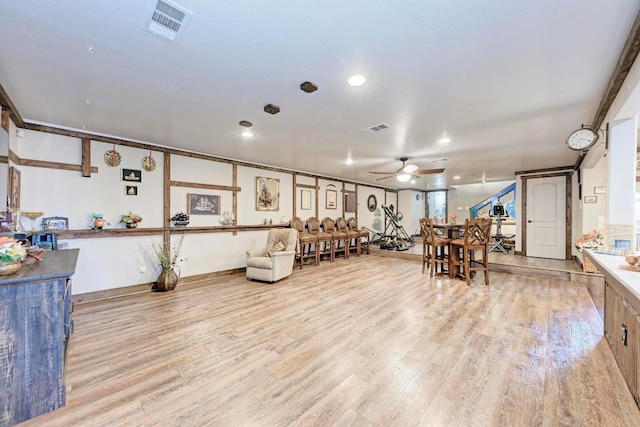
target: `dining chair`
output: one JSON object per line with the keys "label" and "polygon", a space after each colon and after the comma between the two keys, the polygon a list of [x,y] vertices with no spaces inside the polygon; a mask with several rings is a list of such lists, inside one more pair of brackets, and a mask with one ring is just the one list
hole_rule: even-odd
{"label": "dining chair", "polygon": [[436,272],[437,267],[439,264],[441,273],[448,273],[451,271],[450,262],[448,251],[449,245],[449,239],[437,233],[434,228],[433,219],[427,218],[420,218],[420,224],[423,247],[422,264],[422,274],[425,274],[427,263],[430,267],[430,277],[433,278]]}
{"label": "dining chair", "polygon": [[[491,218],[466,219],[464,230],[464,237],[451,240],[449,250],[451,266],[450,277],[454,277],[462,266],[467,285],[469,286],[473,272],[480,270],[484,272],[484,277],[485,285],[489,285],[488,261],[489,245],[491,241],[491,226],[492,222]],[[480,260],[474,257],[478,251],[481,255]]]}

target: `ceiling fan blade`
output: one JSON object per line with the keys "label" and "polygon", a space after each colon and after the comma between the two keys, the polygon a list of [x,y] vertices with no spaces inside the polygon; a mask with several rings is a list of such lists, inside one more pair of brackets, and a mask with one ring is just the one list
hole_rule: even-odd
{"label": "ceiling fan blade", "polygon": [[390,178],[397,176],[397,173],[396,173],[386,176],[381,177],[376,179],[376,181],[378,181]]}
{"label": "ceiling fan blade", "polygon": [[369,171],[369,173],[373,174],[377,174],[386,175],[394,174],[397,172],[383,172],[373,171]]}
{"label": "ceiling fan blade", "polygon": [[440,168],[438,169],[423,169],[414,171],[413,174],[418,175],[436,174],[444,172],[445,169],[444,168]]}

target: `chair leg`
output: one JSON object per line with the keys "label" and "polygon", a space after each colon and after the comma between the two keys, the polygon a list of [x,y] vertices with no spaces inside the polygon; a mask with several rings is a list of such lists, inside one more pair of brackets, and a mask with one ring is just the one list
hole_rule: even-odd
{"label": "chair leg", "polygon": [[436,247],[432,245],[430,245],[430,278],[433,278],[435,274],[436,262]]}
{"label": "chair leg", "polygon": [[426,252],[426,245],[423,240],[423,246],[422,265],[422,274],[425,274],[426,260],[427,253]]}
{"label": "chair leg", "polygon": [[464,260],[465,276],[467,286],[470,286],[471,275],[470,272],[470,259],[472,254],[472,250],[467,250],[463,255]]}
{"label": "chair leg", "polygon": [[489,287],[489,282],[488,263],[488,251],[487,246],[483,246],[483,259],[484,265],[485,285]]}

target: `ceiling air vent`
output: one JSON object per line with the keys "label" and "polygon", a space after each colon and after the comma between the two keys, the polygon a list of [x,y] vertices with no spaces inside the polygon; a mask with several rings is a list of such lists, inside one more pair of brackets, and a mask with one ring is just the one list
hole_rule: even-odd
{"label": "ceiling air vent", "polygon": [[151,0],[148,4],[145,16],[144,29],[149,31],[155,35],[165,38],[177,44],[181,38],[193,14],[186,9],[168,0]]}
{"label": "ceiling air vent", "polygon": [[367,132],[378,132],[386,129],[390,126],[384,123],[381,123],[367,128],[362,129],[362,131]]}

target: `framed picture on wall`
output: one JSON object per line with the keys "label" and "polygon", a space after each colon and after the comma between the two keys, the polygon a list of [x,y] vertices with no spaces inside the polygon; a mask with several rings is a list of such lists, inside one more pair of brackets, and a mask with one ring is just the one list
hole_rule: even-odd
{"label": "framed picture on wall", "polygon": [[263,177],[256,177],[256,210],[261,211],[279,211],[279,179]]}
{"label": "framed picture on wall", "polygon": [[12,210],[16,210],[20,208],[20,177],[20,171],[14,167],[9,167],[8,186],[7,193],[9,206]]}
{"label": "framed picture on wall", "polygon": [[354,193],[346,193],[345,196],[345,212],[356,212],[357,203],[356,198],[356,194]]}
{"label": "framed picture on wall", "polygon": [[311,210],[311,191],[309,190],[301,190],[301,209],[304,210]]}
{"label": "framed picture on wall", "polygon": [[193,194],[189,193],[187,196],[187,213],[191,215],[220,215],[220,195]]}
{"label": "framed picture on wall", "polygon": [[329,209],[337,209],[337,191],[335,190],[331,190],[327,189],[326,192],[326,208]]}
{"label": "framed picture on wall", "polygon": [[137,196],[138,194],[138,190],[137,186],[130,185],[126,185],[125,188],[125,194],[131,196]]}
{"label": "framed picture on wall", "polygon": [[123,181],[136,182],[141,182],[141,170],[129,169],[123,168],[122,171],[122,179]]}

